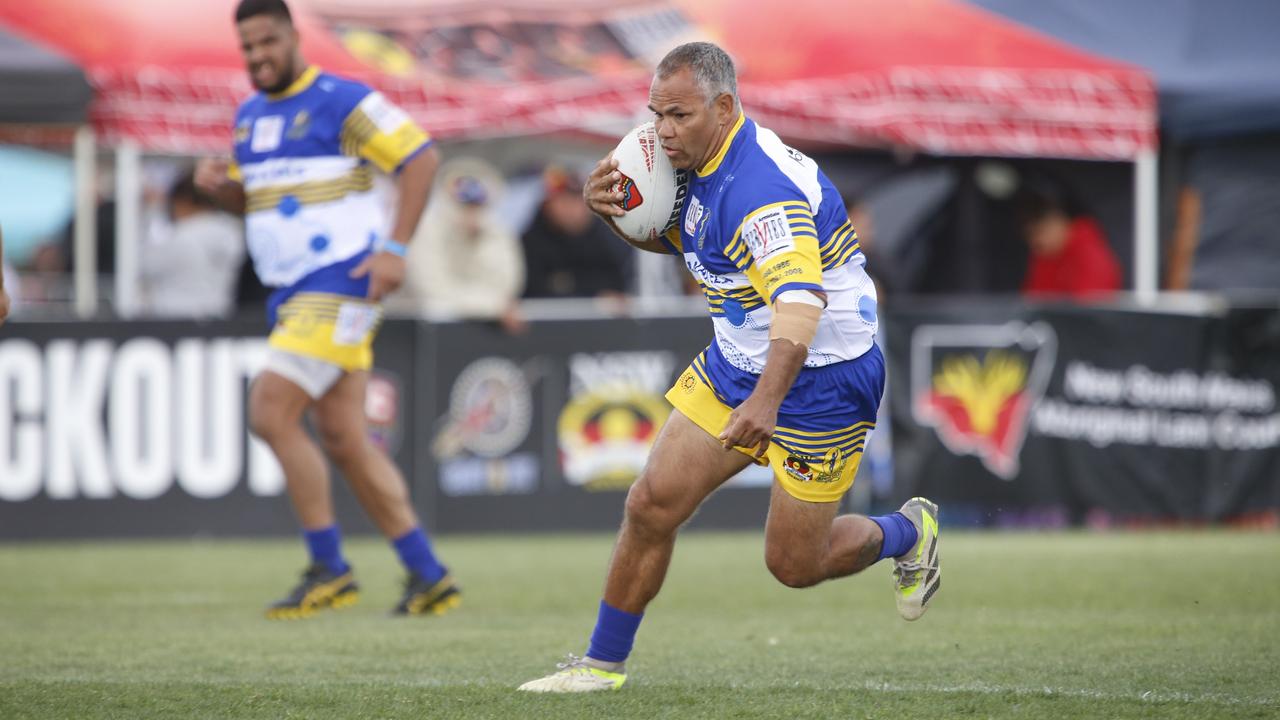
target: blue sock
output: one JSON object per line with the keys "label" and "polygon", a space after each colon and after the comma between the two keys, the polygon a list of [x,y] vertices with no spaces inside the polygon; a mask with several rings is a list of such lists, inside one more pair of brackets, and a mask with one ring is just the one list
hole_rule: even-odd
{"label": "blue sock", "polygon": [[587,657],[606,662],[622,662],[626,660],[632,648],[636,632],[643,617],[643,613],[637,615],[614,608],[601,600],[598,618],[587,652]]}
{"label": "blue sock", "polygon": [[351,568],[343,557],[341,551],[341,542],[339,530],[336,524],[316,530],[304,530],[304,536],[313,564],[319,564],[336,574],[346,573]]}
{"label": "blue sock", "polygon": [[878,560],[899,556],[907,552],[916,544],[918,537],[917,529],[905,516],[897,511],[889,515],[869,518],[882,529],[884,538]]}
{"label": "blue sock", "polygon": [[395,540],[392,544],[404,566],[410,571],[417,574],[429,583],[433,583],[443,578],[447,571],[439,562],[432,551],[430,543],[424,530],[420,527],[416,527]]}

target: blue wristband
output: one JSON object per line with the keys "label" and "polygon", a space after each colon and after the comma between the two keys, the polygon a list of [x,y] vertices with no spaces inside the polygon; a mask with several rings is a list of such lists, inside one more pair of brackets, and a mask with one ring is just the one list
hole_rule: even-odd
{"label": "blue wristband", "polygon": [[406,256],[407,250],[406,245],[390,239],[386,239],[382,243],[379,249],[383,252],[387,252],[402,258]]}

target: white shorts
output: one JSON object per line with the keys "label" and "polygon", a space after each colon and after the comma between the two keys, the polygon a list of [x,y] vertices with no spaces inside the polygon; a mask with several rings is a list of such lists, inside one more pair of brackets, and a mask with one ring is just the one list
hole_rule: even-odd
{"label": "white shorts", "polygon": [[284,377],[300,387],[314,400],[318,399],[328,392],[346,371],[338,365],[319,359],[289,352],[275,348],[269,348],[266,362],[262,370],[273,372]]}

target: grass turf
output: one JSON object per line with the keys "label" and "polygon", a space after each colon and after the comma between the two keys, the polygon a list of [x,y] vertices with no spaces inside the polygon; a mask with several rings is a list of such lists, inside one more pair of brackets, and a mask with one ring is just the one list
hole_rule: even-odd
{"label": "grass turf", "polygon": [[260,618],[264,603],[287,590],[304,559],[299,543],[279,541],[0,545],[0,718],[684,718],[951,718],[955,717],[1150,718],[1276,717],[1280,710],[1280,535],[1259,533],[1089,534],[945,534],[940,549],[946,579],[928,616],[911,625],[896,617],[884,564],[861,575],[800,592],[781,587],[763,569],[761,535],[689,533],[681,539],[667,585],[642,625],[627,687],[617,693],[564,697],[530,696],[512,691],[520,682],[547,673],[560,655],[585,650],[612,538],[601,536],[443,537],[437,545],[465,588],[464,607],[443,618],[389,619],[399,569],[386,546],[368,539],[347,544],[364,591],[360,605],[304,621],[270,622]]}

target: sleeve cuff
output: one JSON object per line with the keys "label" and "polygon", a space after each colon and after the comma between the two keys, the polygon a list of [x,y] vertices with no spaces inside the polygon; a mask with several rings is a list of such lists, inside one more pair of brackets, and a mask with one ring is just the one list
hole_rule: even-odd
{"label": "sleeve cuff", "polygon": [[426,150],[435,144],[435,138],[429,138],[417,148],[402,159],[393,169],[393,174],[399,174],[403,167]]}
{"label": "sleeve cuff", "polygon": [[825,293],[824,288],[819,284],[813,283],[792,282],[785,283],[774,289],[770,298],[770,305],[775,304],[777,298],[781,293],[792,290],[807,290],[819,293]]}

